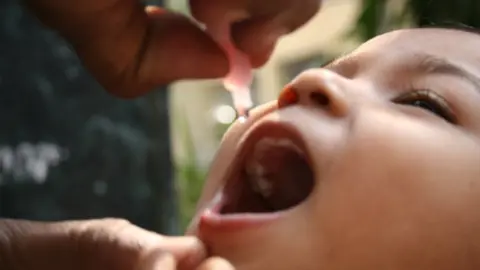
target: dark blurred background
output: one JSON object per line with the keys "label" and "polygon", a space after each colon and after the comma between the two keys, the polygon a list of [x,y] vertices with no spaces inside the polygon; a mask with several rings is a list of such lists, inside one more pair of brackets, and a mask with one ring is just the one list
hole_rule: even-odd
{"label": "dark blurred background", "polygon": [[[44,28],[21,7],[18,0],[0,0],[0,216],[38,220],[56,220],[112,216],[125,218],[142,227],[167,234],[179,234],[191,216],[207,169],[224,131],[234,119],[234,113],[227,93],[221,89],[219,82],[185,82],[163,87],[142,98],[126,101],[109,96],[83,68],[74,53],[55,33]],[[440,25],[480,27],[480,2],[473,0],[325,0],[322,12],[306,26],[280,42],[270,62],[255,75],[254,98],[260,103],[274,99],[282,85],[304,69],[322,64],[357,46],[361,42],[383,32],[400,27]],[[148,4],[167,5],[178,11],[187,13],[186,0],[172,0],[165,4],[158,0]]]}
{"label": "dark blurred background", "polygon": [[[126,218],[143,227],[166,233],[178,233],[176,194],[173,184],[170,150],[169,118],[166,89],[159,89],[146,97],[131,101],[125,101],[109,96],[83,68],[76,56],[65,43],[53,32],[45,29],[21,7],[18,0],[0,0],[0,7],[0,216],[41,220],[56,220],[113,216]],[[161,1],[150,1],[160,5]]]}

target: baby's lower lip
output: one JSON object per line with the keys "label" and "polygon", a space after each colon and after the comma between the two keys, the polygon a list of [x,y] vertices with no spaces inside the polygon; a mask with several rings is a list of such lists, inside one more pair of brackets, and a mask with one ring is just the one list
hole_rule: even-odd
{"label": "baby's lower lip", "polygon": [[200,216],[198,224],[198,232],[203,235],[214,233],[216,234],[221,233],[231,233],[255,229],[259,228],[277,220],[282,216],[281,212],[261,213],[244,213],[222,214],[220,212],[222,202],[221,197],[216,197],[216,201],[207,208]]}

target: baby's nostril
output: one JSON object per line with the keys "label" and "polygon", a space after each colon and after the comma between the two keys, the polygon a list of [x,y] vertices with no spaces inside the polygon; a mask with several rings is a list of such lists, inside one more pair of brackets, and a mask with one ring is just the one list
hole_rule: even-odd
{"label": "baby's nostril", "polygon": [[328,106],[330,102],[329,98],[324,94],[320,92],[313,92],[311,93],[310,94],[310,99],[316,104],[314,105],[324,106]]}

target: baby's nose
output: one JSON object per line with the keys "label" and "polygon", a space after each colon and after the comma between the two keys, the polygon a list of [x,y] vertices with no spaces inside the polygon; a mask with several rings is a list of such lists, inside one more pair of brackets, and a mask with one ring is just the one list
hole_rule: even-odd
{"label": "baby's nose", "polygon": [[348,110],[348,103],[344,87],[346,79],[335,73],[324,69],[312,69],[304,72],[299,75],[283,90],[278,99],[278,106],[281,108],[296,104],[300,105],[311,106],[322,108],[338,116],[346,114]]}

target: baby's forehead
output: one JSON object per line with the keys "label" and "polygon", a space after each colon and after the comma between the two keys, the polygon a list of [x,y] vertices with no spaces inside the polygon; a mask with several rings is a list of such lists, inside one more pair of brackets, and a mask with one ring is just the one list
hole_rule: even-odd
{"label": "baby's forehead", "polygon": [[473,31],[468,31],[460,29],[434,28],[417,28],[415,29],[405,29],[393,31],[378,36],[364,43],[351,53],[333,62],[333,66],[348,59],[348,62],[356,62],[356,65],[371,65],[410,61],[416,61],[419,59],[438,59],[447,61],[466,66],[470,69],[476,69],[480,74],[480,34]]}
{"label": "baby's forehead", "polygon": [[422,49],[449,50],[458,49],[464,47],[466,48],[480,44],[480,34],[473,31],[469,31],[461,29],[433,28],[416,28],[412,29],[405,29],[393,31],[375,37],[361,45],[356,51],[359,51],[375,49],[386,49],[393,50],[417,48]]}

